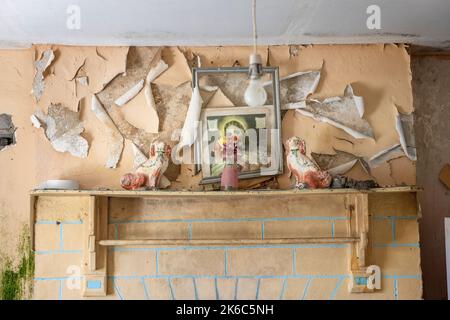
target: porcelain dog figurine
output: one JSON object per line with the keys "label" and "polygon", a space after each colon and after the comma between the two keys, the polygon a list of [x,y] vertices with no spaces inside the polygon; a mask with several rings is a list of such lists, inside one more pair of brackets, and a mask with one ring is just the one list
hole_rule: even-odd
{"label": "porcelain dog figurine", "polygon": [[316,164],[311,159],[306,156],[306,148],[304,140],[295,136],[290,138],[286,142],[286,149],[287,165],[290,172],[290,177],[293,173],[296,179],[296,187],[300,189],[307,188],[315,189],[318,188],[328,188],[332,181],[331,175],[326,171],[320,170]]}
{"label": "porcelain dog figurine", "polygon": [[158,141],[151,143],[150,150],[149,159],[142,164],[137,168],[135,173],[126,173],[121,179],[121,187],[127,190],[148,189],[154,189],[158,188],[161,179],[168,166],[171,152],[171,148],[163,142]]}

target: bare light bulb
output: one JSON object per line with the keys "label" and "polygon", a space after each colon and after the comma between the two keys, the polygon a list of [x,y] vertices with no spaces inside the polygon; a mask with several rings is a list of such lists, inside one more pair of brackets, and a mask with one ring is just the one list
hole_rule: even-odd
{"label": "bare light bulb", "polygon": [[257,54],[250,55],[249,68],[249,84],[245,91],[244,95],[244,99],[247,105],[252,107],[264,105],[267,99],[267,94],[265,89],[261,80],[262,70],[261,55]]}
{"label": "bare light bulb", "polygon": [[260,106],[264,105],[267,99],[267,94],[263,86],[261,79],[257,78],[259,79],[250,79],[249,84],[244,94],[244,98],[247,105],[253,107]]}

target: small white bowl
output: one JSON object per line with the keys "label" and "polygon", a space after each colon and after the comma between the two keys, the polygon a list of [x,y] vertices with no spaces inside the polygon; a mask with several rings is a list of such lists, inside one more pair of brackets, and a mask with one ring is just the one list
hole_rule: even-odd
{"label": "small white bowl", "polygon": [[77,181],[73,180],[47,180],[39,185],[39,189],[61,190],[78,190],[79,188],[79,184]]}

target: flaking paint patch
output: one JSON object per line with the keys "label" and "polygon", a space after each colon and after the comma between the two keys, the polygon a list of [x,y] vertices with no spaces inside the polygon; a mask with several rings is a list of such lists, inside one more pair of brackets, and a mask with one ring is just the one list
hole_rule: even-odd
{"label": "flaking paint patch", "polygon": [[141,79],[135,84],[127,91],[115,100],[114,102],[118,107],[122,106],[132,99],[140,92],[144,85],[144,79]]}
{"label": "flaking paint patch", "polygon": [[30,116],[30,120],[33,126],[38,129],[39,128],[43,125],[42,124],[41,122],[36,115],[34,115],[34,114]]}
{"label": "flaking paint patch", "polygon": [[154,93],[156,105],[160,119],[160,137],[165,141],[170,141],[173,131],[182,128],[186,115],[192,92],[190,83],[185,83],[179,86],[173,91],[173,87],[160,85],[154,88],[158,91]]}
{"label": "flaking paint patch", "polygon": [[180,142],[178,143],[176,152],[179,153],[183,148],[187,147],[191,147],[197,139],[197,129],[196,125],[200,119],[200,115],[203,103],[204,103],[201,97],[199,88],[195,87],[193,90],[187,112],[181,132],[180,137]]}
{"label": "flaking paint patch", "polygon": [[211,100],[219,89],[220,88],[214,87],[202,87],[204,88],[200,88],[200,94],[204,103],[205,106],[208,105]]}
{"label": "flaking paint patch", "polygon": [[226,73],[222,74],[209,74],[200,76],[199,81],[200,87],[218,87],[223,95],[235,106],[246,106],[244,98],[244,94],[248,84],[247,74],[243,73]]}
{"label": "flaking paint patch", "polygon": [[107,136],[107,141],[108,153],[105,168],[116,168],[121,156],[123,148],[124,140],[121,134],[114,123],[109,116],[94,94],[91,101],[91,110],[102,123],[105,127]]}
{"label": "flaking paint patch", "polygon": [[120,111],[128,122],[135,127],[143,130],[147,133],[158,133],[159,125],[159,117],[156,109],[156,105],[152,89],[152,82],[167,70],[168,66],[161,58],[157,64],[150,69],[143,83],[144,90],[139,93],[121,109]]}
{"label": "flaking paint patch", "polygon": [[[128,90],[130,82],[131,84],[146,78],[151,68],[160,61],[161,47],[131,47],[128,53],[126,63],[127,66],[125,75],[115,77],[97,96],[99,100],[115,125],[124,138],[128,139],[140,147],[147,145],[156,138],[157,134],[149,133],[130,124],[126,119],[124,113],[113,103],[117,98]],[[158,117],[151,118],[149,117],[148,121],[153,122],[149,127],[153,128],[158,121]]]}
{"label": "flaking paint patch", "polygon": [[32,93],[36,100],[39,101],[43,93],[45,85],[44,80],[44,73],[53,61],[55,57],[53,50],[49,49],[43,52],[42,58],[38,60],[34,63],[35,69],[35,75],[32,87]]}
{"label": "flaking paint patch", "polygon": [[179,49],[183,54],[190,69],[192,70],[192,68],[198,68],[202,67],[201,57],[197,54],[191,51],[192,50],[187,50],[184,48],[179,48]]}
{"label": "flaking paint patch", "polygon": [[373,130],[368,122],[363,118],[365,109],[363,99],[362,97],[354,95],[351,85],[347,85],[345,89],[343,97],[332,97],[321,101],[317,100],[308,100],[303,105],[296,109],[296,111],[304,115],[340,128],[353,137],[357,139],[370,138],[374,138]]}
{"label": "flaking paint patch", "polygon": [[75,112],[68,109],[59,104],[49,106],[47,116],[42,112],[37,112],[36,117],[45,124],[45,134],[54,149],[59,152],[68,152],[72,155],[81,158],[87,158],[89,147],[87,140],[80,135],[84,130],[83,122],[80,120],[80,116],[78,112]]}
{"label": "flaking paint patch", "polygon": [[159,61],[160,47],[131,47],[128,52],[126,60],[126,70],[124,74],[120,76],[116,76],[111,82],[109,82],[103,90],[97,94],[99,100],[107,111],[114,103],[114,101],[124,94],[135,84],[143,79],[145,79],[151,67]]}
{"label": "flaking paint patch", "polygon": [[311,155],[314,160],[322,170],[327,170],[330,174],[335,175],[345,174],[346,172],[350,171],[355,164],[359,162],[362,166],[366,172],[370,174],[370,170],[369,166],[366,161],[362,157],[343,151],[339,150],[335,150],[335,154],[320,154],[312,152],[311,151]]}
{"label": "flaking paint patch", "polygon": [[[154,136],[158,133],[159,121],[159,116],[154,101],[153,94],[151,90],[151,85],[145,88],[131,100],[121,107],[117,107],[113,106],[109,111],[114,110],[114,112],[119,113],[128,124],[136,129],[140,137]],[[151,95],[147,100],[147,92],[149,90]],[[150,99],[152,106],[148,105]]]}
{"label": "flaking paint patch", "polygon": [[417,160],[416,147],[414,128],[413,113],[407,114],[399,112],[395,107],[396,123],[396,129],[399,135],[400,143],[404,152],[409,159],[415,161]]}
{"label": "flaking paint patch", "polygon": [[405,155],[400,144],[396,144],[392,146],[380,151],[374,155],[368,160],[369,166],[373,168],[378,166],[393,159],[401,157]]}
{"label": "flaking paint patch", "polygon": [[[297,72],[280,79],[280,87],[281,109],[295,109],[304,106],[308,96],[314,93],[318,86],[320,79],[321,70],[313,71]],[[266,90],[268,94],[268,104],[272,104],[273,98],[272,90]],[[272,84],[272,80],[264,84],[269,89]]]}
{"label": "flaking paint patch", "polygon": [[97,93],[104,89],[106,85],[126,71],[126,64],[129,47],[90,47],[83,68],[85,71],[85,75],[89,76],[89,91],[93,93]]}
{"label": "flaking paint patch", "polygon": [[65,46],[61,46],[55,49],[55,59],[52,65],[55,74],[60,77],[68,81],[70,81],[74,79],[78,72],[83,66],[89,54],[90,47],[79,47]]}
{"label": "flaking paint patch", "polygon": [[205,100],[204,96],[202,95],[203,100],[205,101],[205,104],[207,108],[223,107],[233,107],[234,105],[232,101],[226,96],[220,88],[218,88],[213,94],[210,98],[209,100]]}
{"label": "flaking paint patch", "polygon": [[[179,139],[186,116],[191,96],[192,91],[190,82],[186,82],[175,89],[173,87],[161,85],[155,86],[155,91],[153,92],[160,122],[160,126],[158,138],[173,147]],[[170,181],[173,181],[177,179],[180,173],[180,166],[170,162],[165,174]],[[143,144],[148,147],[149,143]]]}
{"label": "flaking paint patch", "polygon": [[178,47],[165,47],[162,51],[162,58],[169,66],[168,70],[164,72],[161,76],[154,80],[154,84],[168,86],[177,87],[187,82],[190,82],[192,78],[191,71],[185,56]]}

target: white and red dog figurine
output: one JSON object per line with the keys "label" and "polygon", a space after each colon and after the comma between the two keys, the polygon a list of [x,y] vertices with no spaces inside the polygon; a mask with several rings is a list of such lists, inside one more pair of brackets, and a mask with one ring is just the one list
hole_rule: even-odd
{"label": "white and red dog figurine", "polygon": [[290,138],[286,142],[286,151],[287,165],[290,171],[290,177],[293,173],[296,179],[296,187],[300,189],[307,188],[315,189],[318,188],[328,188],[332,181],[332,176],[326,171],[320,170],[318,166],[309,158],[306,155],[306,148],[304,140],[295,136]]}
{"label": "white and red dog figurine", "polygon": [[155,189],[159,187],[161,179],[168,166],[171,153],[171,148],[163,142],[159,141],[151,143],[150,150],[149,159],[142,164],[137,168],[135,173],[126,173],[121,179],[121,187],[127,190],[148,189]]}

